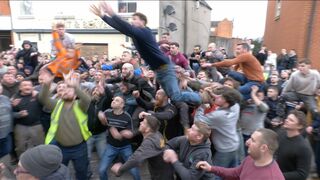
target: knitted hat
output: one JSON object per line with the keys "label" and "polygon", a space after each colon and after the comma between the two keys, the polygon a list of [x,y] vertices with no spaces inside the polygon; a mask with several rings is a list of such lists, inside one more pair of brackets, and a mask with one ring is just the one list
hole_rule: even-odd
{"label": "knitted hat", "polygon": [[29,149],[22,154],[20,158],[20,162],[23,168],[27,170],[30,174],[38,178],[42,178],[47,176],[58,170],[61,164],[62,160],[62,155],[61,151],[57,146],[53,145],[40,145],[33,148]]}

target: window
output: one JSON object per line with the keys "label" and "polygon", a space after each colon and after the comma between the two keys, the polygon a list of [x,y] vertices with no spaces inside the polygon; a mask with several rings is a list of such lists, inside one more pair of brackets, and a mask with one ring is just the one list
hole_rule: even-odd
{"label": "window", "polygon": [[280,18],[281,8],[281,0],[276,0],[276,2],[275,9],[276,7],[275,12],[275,19],[276,17],[275,21],[276,20]]}
{"label": "window", "polygon": [[30,15],[33,15],[33,10],[32,1],[30,0],[25,0],[21,1],[20,15],[28,15],[26,16]]}
{"label": "window", "polygon": [[135,13],[137,8],[137,3],[135,2],[128,2],[120,0],[118,2],[118,12],[121,13]]}

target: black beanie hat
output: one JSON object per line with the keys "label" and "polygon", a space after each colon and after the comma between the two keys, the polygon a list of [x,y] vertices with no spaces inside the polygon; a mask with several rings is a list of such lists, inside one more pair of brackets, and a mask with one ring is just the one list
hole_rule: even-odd
{"label": "black beanie hat", "polygon": [[57,146],[53,145],[40,145],[29,149],[22,154],[20,158],[20,162],[23,168],[28,171],[31,175],[36,177],[38,178],[42,178],[47,176],[51,174],[60,168],[62,160],[62,155],[61,151]]}

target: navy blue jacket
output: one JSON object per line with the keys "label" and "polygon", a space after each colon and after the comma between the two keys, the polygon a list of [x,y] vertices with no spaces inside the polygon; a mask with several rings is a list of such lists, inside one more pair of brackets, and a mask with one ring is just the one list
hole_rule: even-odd
{"label": "navy blue jacket", "polygon": [[102,21],[103,20],[108,24],[115,29],[128,36],[132,38],[134,45],[143,59],[150,65],[151,69],[155,70],[159,68],[159,66],[166,64],[169,64],[170,62],[169,58],[164,55],[160,50],[158,45],[153,35],[151,30],[147,27],[141,28],[132,26],[127,22],[123,20],[122,20],[119,16],[115,15],[111,17],[106,16],[102,17]]}

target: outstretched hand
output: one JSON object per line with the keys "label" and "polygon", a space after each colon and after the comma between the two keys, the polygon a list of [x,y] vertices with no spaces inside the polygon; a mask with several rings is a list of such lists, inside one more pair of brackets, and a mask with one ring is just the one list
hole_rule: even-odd
{"label": "outstretched hand", "polygon": [[97,16],[102,17],[103,17],[104,13],[102,11],[100,6],[97,6],[92,4],[90,7],[90,11]]}
{"label": "outstretched hand", "polygon": [[109,16],[113,16],[115,14],[110,4],[104,1],[100,2],[100,7],[104,13],[105,13]]}

